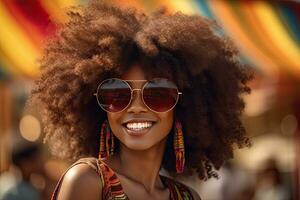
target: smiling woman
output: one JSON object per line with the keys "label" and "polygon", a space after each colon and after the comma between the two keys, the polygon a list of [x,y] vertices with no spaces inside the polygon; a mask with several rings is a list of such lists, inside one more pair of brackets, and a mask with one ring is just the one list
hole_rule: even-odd
{"label": "smiling woman", "polygon": [[[176,180],[177,175],[188,176],[196,172],[201,180],[216,176],[214,169],[219,169],[225,160],[233,157],[233,144],[240,146],[250,145],[239,117],[244,109],[244,101],[239,97],[241,93],[250,91],[246,84],[252,77],[244,66],[236,59],[237,52],[228,39],[215,35],[212,29],[213,23],[197,15],[190,16],[179,13],[171,14],[161,11],[147,15],[133,9],[123,9],[96,1],[91,1],[88,5],[79,7],[68,12],[70,19],[47,45],[41,63],[41,76],[35,83],[31,100],[40,100],[45,134],[45,139],[49,144],[53,154],[62,158],[76,161],[61,178],[53,195],[54,199],[200,199],[195,191]],[[168,178],[159,174],[163,167],[172,178]]]}

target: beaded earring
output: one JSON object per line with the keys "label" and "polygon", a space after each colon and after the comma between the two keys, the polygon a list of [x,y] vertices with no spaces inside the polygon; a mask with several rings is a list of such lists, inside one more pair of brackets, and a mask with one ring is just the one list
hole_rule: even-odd
{"label": "beaded earring", "polygon": [[174,129],[175,131],[174,138],[173,142],[176,159],[176,172],[178,173],[182,173],[184,170],[185,158],[184,141],[183,137],[182,126],[180,122],[181,121],[175,120],[175,124]]}
{"label": "beaded earring", "polygon": [[115,145],[114,141],[114,137],[112,133],[110,128],[109,123],[106,119],[102,124],[100,135],[100,141],[99,156],[98,154],[99,159],[107,159],[109,156],[113,155],[114,151],[114,147]]}

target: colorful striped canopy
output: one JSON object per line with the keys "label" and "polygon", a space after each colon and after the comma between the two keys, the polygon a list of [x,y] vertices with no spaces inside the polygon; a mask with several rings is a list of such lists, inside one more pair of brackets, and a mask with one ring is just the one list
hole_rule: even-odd
{"label": "colorful striped canopy", "polygon": [[[151,11],[161,6],[165,6],[170,12],[181,11],[188,14],[199,14],[216,20],[224,29],[226,34],[230,36],[237,45],[241,52],[244,59],[249,62],[260,71],[271,77],[276,77],[283,72],[300,79],[300,3],[295,1],[240,1],[204,0],[114,0],[122,6],[133,6],[146,11]],[[65,19],[63,12],[64,8],[86,2],[81,0],[1,0],[0,5],[0,77],[10,77],[15,78],[19,77],[34,78],[39,74],[37,59],[41,53],[41,49],[44,39],[55,31],[55,27],[54,23]]]}

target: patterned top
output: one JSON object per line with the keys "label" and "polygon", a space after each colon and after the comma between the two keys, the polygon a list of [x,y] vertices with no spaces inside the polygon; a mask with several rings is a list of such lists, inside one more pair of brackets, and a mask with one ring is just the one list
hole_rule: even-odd
{"label": "patterned top", "polygon": [[[101,199],[110,200],[130,200],[125,193],[117,176],[113,170],[103,162],[99,159],[92,157],[88,158],[82,158],[70,166],[66,171],[61,177],[52,195],[51,200],[56,200],[62,181],[67,171],[72,167],[78,164],[83,163],[87,164],[99,174],[103,186],[102,195]],[[161,178],[164,184],[169,188],[170,192],[170,200],[193,200],[193,197],[189,189],[184,185],[170,178],[160,175]]]}

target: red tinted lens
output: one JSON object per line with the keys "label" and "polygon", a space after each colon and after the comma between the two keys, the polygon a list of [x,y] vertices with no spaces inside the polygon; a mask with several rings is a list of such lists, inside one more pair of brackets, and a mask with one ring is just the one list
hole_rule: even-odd
{"label": "red tinted lens", "polygon": [[130,102],[131,98],[131,91],[129,87],[126,82],[123,81],[118,79],[107,79],[100,84],[98,88],[97,94],[97,98],[100,106],[106,111],[113,112],[117,112],[121,111],[127,107]]}
{"label": "red tinted lens", "polygon": [[143,95],[144,101],[147,106],[152,110],[156,111],[157,112],[163,112],[167,111],[171,109],[176,105],[178,98],[178,90],[176,85],[172,82],[167,79],[155,79],[150,81],[144,86]]}

